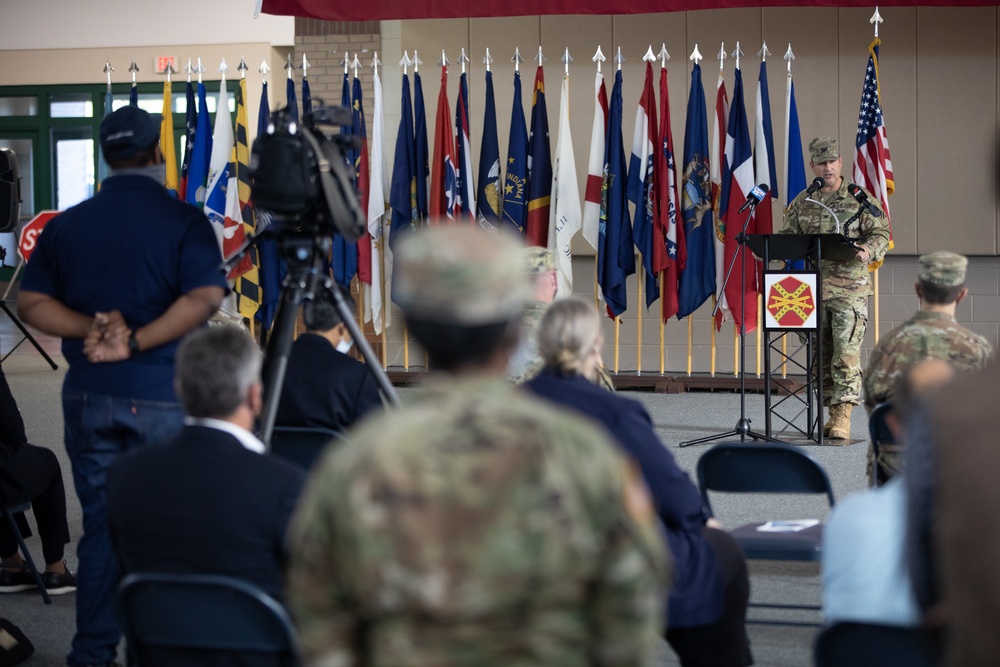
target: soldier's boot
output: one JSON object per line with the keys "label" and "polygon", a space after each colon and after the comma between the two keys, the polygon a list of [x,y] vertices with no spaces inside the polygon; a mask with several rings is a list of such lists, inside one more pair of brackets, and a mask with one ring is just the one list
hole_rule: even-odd
{"label": "soldier's boot", "polygon": [[853,406],[849,403],[841,403],[830,406],[829,410],[830,414],[829,426],[829,430],[826,435],[831,439],[838,440],[850,440],[850,416]]}

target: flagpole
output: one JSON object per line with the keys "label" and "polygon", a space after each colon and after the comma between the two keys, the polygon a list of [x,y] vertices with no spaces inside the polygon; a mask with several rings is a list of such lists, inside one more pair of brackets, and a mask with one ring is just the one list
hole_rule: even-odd
{"label": "flagpole", "polygon": [[[710,374],[713,378],[716,373],[717,350],[716,345],[716,328],[714,318],[710,317],[709,321],[710,329],[710,343],[711,347],[710,352]],[[713,307],[712,311],[714,312],[717,304],[717,298],[714,294],[712,298]]]}
{"label": "flagpole", "polygon": [[[710,374],[714,378],[717,368],[717,330],[721,332],[721,321],[717,329],[714,316],[710,318],[711,336],[711,353]],[[717,58],[720,64],[719,73],[720,82],[723,78],[724,74],[724,61],[728,56],[722,41]],[[717,264],[717,279],[716,294],[713,295],[713,306],[712,313],[720,312],[717,308],[719,299],[718,294],[718,290],[720,289],[718,272],[719,270]],[[718,159],[713,146],[712,160]],[[715,210],[714,214],[717,223],[719,211]],[[723,319],[725,315],[725,309],[722,309],[721,312]],[[717,135],[717,132],[713,132],[713,141]],[[718,118],[716,118],[716,124],[718,127]],[[713,192],[713,200],[716,198]]]}
{"label": "flagpole", "polygon": [[[693,368],[693,321],[692,314],[687,315],[687,374],[690,378]],[[693,61],[695,65],[699,65],[703,57],[698,48],[698,44],[696,43],[689,59]]]}
{"label": "flagpole", "polygon": [[[663,316],[663,311],[666,304],[665,290],[666,288],[666,272],[664,268],[659,272],[660,288],[660,295],[661,315],[659,319],[660,362],[660,374],[664,376],[665,372],[666,353],[665,346],[665,320]],[[661,62],[661,70],[666,70],[666,62],[670,57],[664,42],[658,55]],[[663,151],[663,146],[658,146],[657,150]],[[666,187],[670,188],[669,177]],[[667,129],[660,128],[665,134]]]}
{"label": "flagpole", "polygon": [[689,315],[687,318],[687,331],[688,335],[687,342],[687,374],[690,378],[692,374],[692,367],[693,363],[692,352],[693,324],[693,318]]}
{"label": "flagpole", "polygon": [[[880,336],[880,322],[879,269],[877,266],[873,272],[874,312],[874,328],[873,335],[874,343],[878,343]],[[883,21],[876,5],[875,10],[869,21],[874,25],[874,41],[878,43],[879,33],[879,24]],[[878,103],[881,104],[880,95],[880,89],[878,92],[879,98]],[[881,82],[877,82],[879,86]]]}

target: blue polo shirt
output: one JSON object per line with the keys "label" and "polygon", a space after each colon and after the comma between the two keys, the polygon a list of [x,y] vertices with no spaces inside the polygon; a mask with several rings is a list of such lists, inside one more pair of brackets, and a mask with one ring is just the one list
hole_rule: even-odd
{"label": "blue polo shirt", "polygon": [[[220,269],[221,253],[210,222],[198,208],[172,198],[161,184],[144,175],[125,174],[106,178],[96,196],[65,211],[47,224],[27,265],[20,289],[42,293],[57,299],[72,310],[90,316],[115,309],[121,311],[129,327],[136,330],[162,315],[179,297],[201,286],[228,287]],[[63,388],[119,397],[156,401],[177,401],[173,386],[174,357],[179,340],[140,353],[135,358],[119,362],[91,364],[84,355],[82,338],[64,338],[61,349],[70,365]]]}

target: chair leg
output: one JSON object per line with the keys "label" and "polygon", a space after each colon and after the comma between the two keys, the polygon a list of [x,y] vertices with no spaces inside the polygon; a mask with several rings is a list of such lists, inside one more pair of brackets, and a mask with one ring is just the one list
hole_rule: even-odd
{"label": "chair leg", "polygon": [[24,541],[23,537],[9,508],[5,508],[4,513],[16,539],[20,550],[28,566],[34,580],[39,589],[45,604],[52,604],[51,598],[44,584]]}

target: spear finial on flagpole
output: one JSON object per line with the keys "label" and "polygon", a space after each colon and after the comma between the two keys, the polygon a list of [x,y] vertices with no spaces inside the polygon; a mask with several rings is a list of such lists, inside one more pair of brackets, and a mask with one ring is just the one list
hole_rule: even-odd
{"label": "spear finial on flagpole", "polygon": [[307,57],[304,52],[302,55],[302,63],[301,68],[303,72],[303,79],[307,78],[307,70],[313,66],[308,62]]}
{"label": "spear finial on flagpole", "polygon": [[405,50],[403,57],[399,63],[399,65],[403,68],[403,72],[404,76],[408,74],[408,67],[414,63],[410,59],[407,52]]}
{"label": "spear finial on flagpole", "polygon": [[614,59],[615,64],[616,63],[618,72],[622,70],[622,64],[625,60],[621,52],[621,47],[619,46],[617,50],[617,53]]}
{"label": "spear finial on flagpole", "polygon": [[703,58],[703,57],[698,48],[698,44],[696,43],[692,52],[688,59],[693,61],[697,66]]}
{"label": "spear finial on flagpole", "polygon": [[459,61],[461,68],[462,73],[465,74],[466,72],[466,64],[470,62],[470,60],[466,54],[464,47],[462,47],[460,56]]}
{"label": "spear finial on flagpole", "polygon": [[378,56],[378,52],[376,50],[370,63],[370,67],[372,67],[374,74],[378,75],[378,69],[381,64],[380,58],[379,60]]}
{"label": "spear finial on flagpole", "polygon": [[358,72],[362,65],[357,52],[356,52],[353,60],[351,65],[354,71],[354,78],[358,78]]}
{"label": "spear finial on flagpole", "polygon": [[744,54],[741,49],[739,41],[737,41],[735,50],[732,54],[736,61],[735,65],[736,69],[740,69],[740,61]]}
{"label": "spear finial on flagpole", "polygon": [[227,73],[231,70],[223,57],[219,66],[217,70],[222,74],[221,78],[224,83]]}
{"label": "spear finial on flagpole", "polygon": [[722,42],[721,48],[719,53],[717,57],[720,62],[720,72],[724,71],[724,61],[728,56],[725,50],[724,42]]}
{"label": "spear finial on flagpole", "polygon": [[564,65],[564,72],[566,76],[569,76],[569,65],[573,60],[569,53],[568,46],[565,49],[564,55],[561,61]]}
{"label": "spear finial on flagpole", "polygon": [[286,64],[285,64],[284,68],[287,72],[287,78],[292,80],[295,66],[292,60],[292,54],[288,52]]}
{"label": "spear finial on flagpole", "polygon": [[203,74],[207,71],[203,65],[200,56],[197,60],[197,65],[194,71],[198,74],[198,83],[201,84],[203,79]]}
{"label": "spear finial on flagpole", "polygon": [[415,48],[414,55],[412,62],[414,68],[414,72],[417,73],[419,72],[419,65],[421,65],[423,61],[419,59],[418,53]]}
{"label": "spear finial on flagpole", "polygon": [[349,70],[351,63],[351,61],[348,53],[345,51],[344,57],[340,64],[344,66],[344,73],[346,76],[349,72]]}
{"label": "spear finial on flagpole", "polygon": [[539,67],[543,66],[543,63],[548,59],[544,57],[541,46],[539,46],[537,56],[533,59],[538,65]]}
{"label": "spear finial on flagpole", "polygon": [[240,73],[241,80],[245,79],[247,70],[250,68],[246,64],[245,59],[241,54],[241,59],[237,69]]}
{"label": "spear finial on flagpole", "polygon": [[652,49],[651,45],[648,45],[648,48],[642,59],[645,62],[654,62],[657,58]]}
{"label": "spear finial on flagpole", "polygon": [[519,47],[515,47],[515,53],[511,60],[515,66],[515,73],[519,72],[519,67],[523,60],[523,59],[519,52]]}
{"label": "spear finial on flagpole", "polygon": [[591,60],[597,64],[597,71],[599,75],[602,70],[602,64],[606,59],[603,53],[600,44]]}
{"label": "spear finial on flagpole", "polygon": [[487,72],[491,72],[491,64],[493,63],[493,59],[490,54],[489,47],[487,47],[485,57],[483,58],[483,62],[485,66]]}
{"label": "spear finial on flagpole", "polygon": [[268,73],[271,69],[268,64],[266,60],[262,60],[261,65],[258,70],[262,77],[262,81],[266,82]]}
{"label": "spear finial on flagpole", "polygon": [[450,60],[447,59],[444,48],[441,52],[441,58],[437,63],[439,67],[447,68],[450,64]]}
{"label": "spear finial on flagpole", "polygon": [[[110,60],[107,60],[105,65],[103,71],[106,75],[108,89],[110,89],[112,84],[111,81],[111,74],[114,70],[113,66],[111,65]],[[188,68],[190,68],[190,62],[189,60]]]}
{"label": "spear finial on flagpole", "polygon": [[874,36],[877,40],[879,29],[879,25],[883,20],[878,10],[878,6],[876,5],[874,13],[870,19],[870,23],[874,24]]}
{"label": "spear finial on flagpole", "polygon": [[133,57],[130,65],[128,70],[131,74],[132,80],[132,84],[135,85],[136,83],[137,72],[141,69],[138,66],[134,57]]}
{"label": "spear finial on flagpole", "polygon": [[790,43],[788,43],[788,47],[785,54],[784,54],[783,58],[787,63],[787,74],[790,78],[791,72],[792,61],[796,58],[792,50]]}
{"label": "spear finial on flagpole", "polygon": [[173,66],[172,61],[167,63],[164,69],[166,76],[166,80],[168,83],[171,82],[171,74],[178,72]]}
{"label": "spear finial on flagpole", "polygon": [[762,48],[756,53],[761,59],[762,62],[766,62],[766,57],[772,55],[768,49],[765,41],[762,42]]}
{"label": "spear finial on flagpole", "polygon": [[666,68],[666,61],[670,59],[670,55],[666,49],[665,43],[663,43],[660,51],[658,55],[661,61],[661,68]]}

